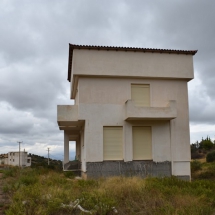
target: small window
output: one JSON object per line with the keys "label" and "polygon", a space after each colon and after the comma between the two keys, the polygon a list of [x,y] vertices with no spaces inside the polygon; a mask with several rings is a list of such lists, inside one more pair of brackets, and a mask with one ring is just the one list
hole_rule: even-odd
{"label": "small window", "polygon": [[123,160],[123,128],[121,127],[103,127],[103,159],[106,160]]}
{"label": "small window", "polygon": [[131,84],[131,98],[134,102],[135,106],[148,107],[150,106],[150,85],[148,84]]}

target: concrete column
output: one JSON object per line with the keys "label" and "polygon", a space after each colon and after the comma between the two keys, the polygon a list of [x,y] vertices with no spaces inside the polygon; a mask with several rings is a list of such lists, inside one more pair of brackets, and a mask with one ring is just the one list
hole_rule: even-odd
{"label": "concrete column", "polygon": [[80,161],[80,140],[78,140],[80,139],[76,140],[76,159]]}
{"label": "concrete column", "polygon": [[69,162],[69,136],[64,130],[64,164]]}

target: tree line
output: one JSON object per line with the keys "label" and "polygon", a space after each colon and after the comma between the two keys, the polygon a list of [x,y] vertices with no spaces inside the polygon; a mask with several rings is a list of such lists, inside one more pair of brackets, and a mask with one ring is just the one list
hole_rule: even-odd
{"label": "tree line", "polygon": [[202,139],[199,143],[198,140],[196,143],[192,143],[191,146],[191,158],[194,159],[204,158],[209,151],[215,150],[215,141],[212,141],[210,137],[208,136],[204,139],[203,137]]}

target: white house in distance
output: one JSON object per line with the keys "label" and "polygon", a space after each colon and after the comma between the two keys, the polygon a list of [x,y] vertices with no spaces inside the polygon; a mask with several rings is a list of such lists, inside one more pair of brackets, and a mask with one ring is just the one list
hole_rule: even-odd
{"label": "white house in distance", "polygon": [[28,155],[26,151],[20,151],[20,155],[19,152],[8,152],[10,153],[0,155],[1,160],[1,164],[13,166],[17,166],[26,167],[31,166],[31,157],[28,157]]}
{"label": "white house in distance", "polygon": [[80,164],[80,170],[83,177],[94,177],[119,175],[160,176],[169,176],[174,175],[183,179],[190,180],[190,144],[188,98],[187,82],[194,78],[193,65],[193,56],[198,51],[194,50],[176,50],[99,46],[77,45],[69,44],[68,80],[71,84],[71,99],[75,100],[75,105],[57,105],[57,119],[60,130],[64,130],[64,170],[69,169],[69,141],[76,141],[76,157]]}

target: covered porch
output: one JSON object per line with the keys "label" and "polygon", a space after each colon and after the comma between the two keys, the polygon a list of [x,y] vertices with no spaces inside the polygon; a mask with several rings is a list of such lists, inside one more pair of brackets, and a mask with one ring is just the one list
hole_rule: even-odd
{"label": "covered porch", "polygon": [[[82,152],[81,151],[83,143],[83,136],[85,120],[78,120],[78,116],[77,107],[76,105],[58,105],[57,113],[59,129],[64,131],[64,151],[63,166],[63,170],[66,171],[73,171],[79,173],[81,172],[82,168],[82,155],[81,157]],[[76,148],[75,155],[75,159],[71,161],[70,158],[70,141],[74,141],[75,143]]]}

